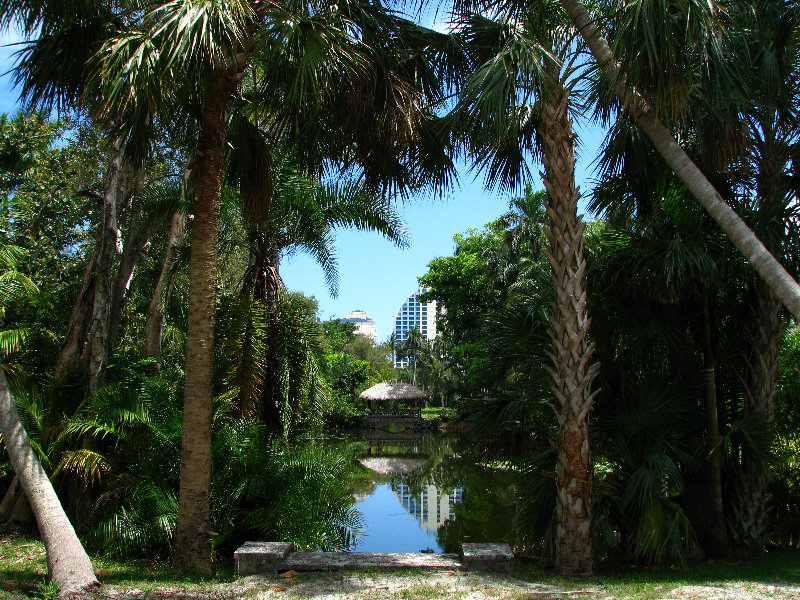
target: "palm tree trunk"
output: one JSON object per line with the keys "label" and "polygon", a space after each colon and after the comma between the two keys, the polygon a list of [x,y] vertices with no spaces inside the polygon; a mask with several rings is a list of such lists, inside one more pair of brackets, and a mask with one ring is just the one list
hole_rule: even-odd
{"label": "palm tree trunk", "polygon": [[[779,359],[779,348],[783,325],[780,302],[763,283],[757,281],[751,303],[751,331],[746,345],[749,350],[744,389],[744,400],[745,416],[756,417],[767,429],[772,425],[775,415],[775,403],[777,395],[777,378]],[[767,499],[768,473],[765,458],[748,446],[743,446],[741,453],[741,464],[735,480],[729,525],[732,540],[737,554],[745,556],[753,556],[763,554],[768,522]]]}
{"label": "palm tree trunk", "polygon": [[115,143],[115,154],[109,166],[104,194],[103,216],[99,240],[100,248],[95,276],[93,310],[87,341],[81,360],[88,364],[90,394],[95,394],[102,384],[109,356],[110,316],[113,291],[112,278],[112,269],[115,258],[120,250],[118,208],[119,200],[123,197],[126,184],[126,178],[122,163],[122,153],[120,145]]}
{"label": "palm tree trunk", "polygon": [[112,298],[112,271],[119,244],[118,209],[119,200],[124,194],[126,179],[122,164],[122,148],[118,140],[113,143],[103,193],[86,190],[78,193],[97,199],[99,206],[100,218],[97,228],[95,246],[86,267],[82,287],[72,313],[65,341],[56,360],[54,375],[60,378],[68,372],[77,370],[89,374],[89,391],[92,395],[99,389],[108,360],[109,323]]}
{"label": "palm tree trunk", "polygon": [[710,556],[719,558],[727,555],[729,550],[723,501],[723,454],[720,445],[719,422],[716,383],[716,363],[711,334],[711,316],[707,289],[704,296],[703,318],[704,354],[704,394],[707,414],[709,455],[708,463],[709,473],[708,490],[710,497],[709,506],[711,513],[705,521],[705,549]]}
{"label": "palm tree trunk", "polygon": [[585,274],[586,264],[583,257],[584,225],[577,213],[577,204],[580,196],[574,181],[574,135],[568,111],[569,96],[560,79],[560,65],[550,60],[547,68],[551,91],[543,102],[541,133],[543,146],[544,182],[548,195],[546,208],[552,222],[547,234],[549,245],[547,256],[551,265],[555,294],[552,313],[550,334],[553,343],[551,377],[558,423],[557,518],[555,541],[555,572],[564,576],[587,576],[592,574],[591,517],[590,501],[592,472],[589,449],[588,414],[595,394],[590,391],[600,364],[589,362],[594,349],[587,339],[589,326]]}
{"label": "palm tree trunk", "polygon": [[208,574],[213,572],[210,531],[210,503],[212,392],[217,273],[218,238],[222,176],[225,162],[225,147],[229,113],[237,86],[236,75],[220,69],[213,73],[204,104],[193,169],[193,219],[190,259],[186,370],[178,515],[176,528],[173,567],[177,572],[195,571]]}
{"label": "palm tree trunk", "polygon": [[635,89],[627,85],[610,47],[580,0],[561,0],[561,4],[586,43],[615,92],[639,126],[649,138],[660,155],[692,193],[774,293],[796,318],[800,320],[800,286],[775,258],[753,232],[726,202],[686,153],[674,137]]}
{"label": "palm tree trunk", "polygon": [[49,577],[59,585],[59,597],[63,598],[80,594],[98,585],[91,562],[64,511],[49,480],[31,446],[10,393],[4,373],[0,366],[0,432],[18,480],[27,497],[37,522],[46,549]]}
{"label": "palm tree trunk", "polygon": [[185,236],[186,213],[181,210],[173,214],[163,264],[156,287],[148,307],[145,328],[145,356],[153,358],[160,363],[161,359],[161,345],[164,322],[164,307],[171,293],[174,280],[174,267],[177,261],[177,248]]}

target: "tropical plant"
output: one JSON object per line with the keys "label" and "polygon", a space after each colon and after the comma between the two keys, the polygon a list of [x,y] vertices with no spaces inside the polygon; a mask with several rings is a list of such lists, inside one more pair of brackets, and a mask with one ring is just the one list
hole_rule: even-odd
{"label": "tropical plant", "polygon": [[[11,394],[4,370],[0,366],[0,436],[8,454],[20,487],[24,491],[36,520],[47,554],[49,576],[59,587],[59,597],[65,598],[84,593],[97,585],[92,564],[63,509],[50,481],[32,447]],[[30,293],[35,287],[28,279],[13,274],[14,254],[6,249],[4,255],[10,275],[0,274],[0,306],[4,308],[8,301],[19,294],[20,290]]]}
{"label": "tropical plant", "polygon": [[[800,286],[776,259],[739,216],[725,201],[706,176],[697,166],[665,125],[660,110],[669,101],[673,86],[660,85],[650,96],[651,86],[638,90],[637,74],[675,73],[675,65],[686,64],[686,57],[718,58],[723,44],[721,39],[724,34],[716,19],[720,11],[716,4],[695,2],[674,5],[669,18],[664,19],[665,9],[661,0],[650,3],[643,8],[642,3],[627,4],[615,13],[615,21],[641,26],[621,30],[623,34],[634,32],[634,43],[645,52],[627,53],[621,63],[604,37],[598,20],[592,17],[584,4],[578,0],[560,0],[577,32],[581,35],[612,90],[627,112],[650,140],[659,154],[772,290],[795,317],[800,317]],[[662,56],[664,46],[654,43],[658,37],[670,42],[682,42],[679,47],[672,46],[672,58],[680,56],[680,60],[670,61],[670,55]],[[684,35],[672,36],[670,28],[683,28],[687,23],[691,26]],[[665,32],[655,33],[653,27],[665,28]],[[697,55],[685,50],[698,49]],[[716,66],[721,65],[723,61],[716,60]],[[685,87],[691,88],[691,84],[684,82]],[[703,72],[714,72],[713,68]]]}

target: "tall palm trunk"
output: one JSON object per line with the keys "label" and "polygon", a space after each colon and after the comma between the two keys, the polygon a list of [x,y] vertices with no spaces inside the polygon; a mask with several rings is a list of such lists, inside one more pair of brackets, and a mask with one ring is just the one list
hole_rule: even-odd
{"label": "tall palm trunk", "polygon": [[689,157],[674,137],[635,89],[627,84],[609,45],[580,0],[560,0],[563,6],[617,95],[633,117],[637,124],[652,142],[657,151],[733,243],[742,253],[754,269],[774,293],[796,318],[800,320],[800,286],[775,258],[754,233],[725,201],[705,176]]}
{"label": "tall palm trunk", "polygon": [[189,270],[189,296],[186,367],[178,516],[176,528],[173,566],[176,572],[196,571],[203,573],[212,573],[210,526],[210,503],[212,392],[217,273],[218,240],[221,189],[225,158],[225,147],[229,113],[237,86],[236,75],[218,68],[212,75],[204,104],[193,168],[193,219]]}
{"label": "tall palm trunk", "polygon": [[183,209],[173,214],[163,264],[156,287],[148,307],[145,328],[145,355],[161,363],[161,347],[164,322],[164,307],[171,293],[174,280],[174,267],[178,257],[177,249],[185,234],[186,214]]}
{"label": "tall palm trunk", "polygon": [[589,362],[594,349],[587,339],[589,326],[585,274],[586,264],[583,257],[584,225],[577,213],[577,205],[580,195],[575,186],[574,171],[575,161],[573,128],[568,112],[569,95],[560,78],[560,65],[550,59],[546,68],[549,81],[549,94],[543,100],[543,112],[540,130],[545,173],[543,177],[548,196],[546,208],[551,220],[547,234],[549,245],[547,256],[551,265],[555,294],[552,312],[550,335],[553,343],[551,376],[558,423],[557,510],[555,568],[557,574],[567,576],[586,576],[592,574],[591,517],[590,499],[592,472],[589,449],[588,415],[594,395],[590,389],[600,364]]}
{"label": "tall palm trunk", "polygon": [[720,443],[717,391],[717,375],[716,360],[712,342],[711,315],[708,296],[709,292],[705,289],[703,301],[704,377],[704,395],[707,416],[709,453],[708,464],[709,474],[708,489],[710,514],[705,520],[704,530],[706,551],[711,557],[725,557],[729,552],[723,501],[723,453]]}
{"label": "tall palm trunk", "polygon": [[[744,378],[744,415],[753,417],[769,430],[774,421],[777,392],[780,341],[784,326],[781,302],[761,280],[755,280],[749,302],[750,318],[747,339],[746,372]],[[762,454],[745,445],[741,454],[741,464],[734,483],[733,516],[729,524],[738,555],[749,556],[763,553],[767,530],[767,498],[768,476],[767,463]],[[776,139],[777,124],[764,118],[760,122],[760,132],[763,136],[758,163],[757,188],[760,212],[767,216],[761,218],[765,232],[774,244],[772,250],[779,252],[785,224],[782,220],[768,218],[773,214],[782,212],[790,195],[788,176],[785,169],[790,160],[786,145]]]}
{"label": "tall palm trunk", "polygon": [[36,519],[46,550],[49,576],[60,586],[59,596],[63,598],[82,593],[98,585],[91,562],[64,511],[49,480],[31,446],[10,393],[4,373],[0,365],[0,432],[20,486],[24,490]]}
{"label": "tall palm trunk", "polygon": [[[782,305],[762,282],[758,282],[751,301],[751,327],[747,337],[748,356],[746,360],[747,370],[744,379],[744,416],[754,417],[768,429],[774,421],[780,341],[783,328]],[[762,454],[745,445],[741,450],[741,464],[734,481],[729,528],[736,553],[745,556],[751,556],[763,553],[766,539],[768,519],[767,502],[768,473],[766,460]]]}

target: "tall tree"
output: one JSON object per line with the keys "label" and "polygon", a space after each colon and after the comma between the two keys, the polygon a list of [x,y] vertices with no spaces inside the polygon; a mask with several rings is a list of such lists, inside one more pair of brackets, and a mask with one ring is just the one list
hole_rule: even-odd
{"label": "tall tree", "polygon": [[572,48],[558,4],[546,2],[503,16],[496,22],[466,12],[466,35],[476,57],[490,47],[492,54],[478,59],[476,69],[465,85],[455,118],[466,123],[472,152],[487,170],[489,179],[512,187],[527,170],[525,151],[538,153],[544,165],[543,179],[547,192],[546,209],[550,219],[546,253],[551,265],[555,295],[551,315],[552,364],[549,368],[558,421],[557,518],[555,537],[555,570],[565,576],[584,576],[592,573],[590,490],[593,475],[589,452],[588,416],[595,392],[591,388],[600,365],[591,362],[593,347],[588,338],[589,323],[583,252],[584,225],[576,209],[580,196],[575,185],[575,137],[570,114],[576,70],[571,64]]}
{"label": "tall tree", "polygon": [[[448,170],[448,164],[434,161],[431,170],[412,172],[408,167],[422,162],[415,148],[427,114],[426,93],[439,94],[433,71],[423,68],[428,59],[424,45],[408,46],[422,31],[382,9],[380,4],[349,2],[332,5],[314,2],[283,5],[244,0],[232,2],[172,0],[143,13],[131,32],[107,44],[100,52],[96,74],[103,87],[107,113],[115,120],[139,104],[156,100],[161,111],[191,106],[190,116],[197,119],[197,140],[190,165],[190,195],[193,201],[183,445],[175,569],[211,572],[208,487],[210,470],[211,383],[219,212],[229,117],[247,67],[256,65],[258,85],[256,98],[275,124],[275,132],[295,135],[304,160],[315,170],[331,158],[346,166],[361,165],[366,182],[376,186],[417,184]],[[268,182],[249,190],[269,190]],[[253,197],[264,202],[269,196],[262,193]],[[411,52],[397,52],[398,47],[412,48]]]}

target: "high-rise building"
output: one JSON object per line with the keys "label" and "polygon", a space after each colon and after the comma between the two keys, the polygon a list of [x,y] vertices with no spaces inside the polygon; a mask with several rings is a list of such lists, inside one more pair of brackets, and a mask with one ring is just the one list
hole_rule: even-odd
{"label": "high-rise building", "polygon": [[[418,329],[425,340],[433,340],[437,334],[436,324],[438,307],[435,300],[428,302],[421,302],[419,296],[427,290],[420,287],[417,293],[410,295],[400,308],[393,320],[393,328],[397,345],[407,339],[409,331],[414,328]],[[405,368],[411,363],[412,359],[397,355],[395,359],[395,368]]]}
{"label": "high-rise building", "polygon": [[340,321],[353,323],[356,327],[356,333],[367,336],[374,341],[377,339],[377,332],[376,325],[373,319],[369,318],[365,312],[360,310],[353,310],[344,317],[340,319]]}

